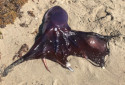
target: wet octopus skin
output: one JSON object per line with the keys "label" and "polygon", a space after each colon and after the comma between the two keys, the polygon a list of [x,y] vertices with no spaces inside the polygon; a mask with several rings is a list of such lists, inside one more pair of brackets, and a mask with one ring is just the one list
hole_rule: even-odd
{"label": "wet octopus skin", "polygon": [[105,56],[109,54],[109,48],[108,50],[107,45],[108,41],[114,36],[105,36],[92,32],[86,32],[71,30],[71,29],[67,23],[68,19],[68,15],[64,9],[63,9],[59,6],[55,6],[51,8],[45,13],[44,19],[45,17],[43,24],[42,32],[41,36],[37,39],[32,47],[27,54],[26,54],[14,62],[5,69],[3,73],[3,76],[6,76],[10,70],[11,69],[15,66],[25,61],[35,59],[42,59],[45,66],[48,71],[49,71],[46,64],[46,59],[49,59],[58,63],[64,67],[69,69],[69,70],[73,71],[73,70],[68,62],[67,58],[69,55],[73,55],[85,58],[90,60],[96,64],[96,66],[102,67],[105,65],[105,61],[104,60]]}

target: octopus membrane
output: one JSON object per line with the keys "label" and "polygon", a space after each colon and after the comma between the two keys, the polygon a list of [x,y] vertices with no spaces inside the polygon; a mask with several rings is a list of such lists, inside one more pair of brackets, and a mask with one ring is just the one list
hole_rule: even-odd
{"label": "octopus membrane", "polygon": [[42,59],[45,66],[48,71],[50,71],[49,70],[46,63],[46,59],[49,59],[58,63],[65,68],[69,69],[70,71],[74,71],[73,70],[68,62],[67,57],[70,55],[82,57],[87,59],[96,64],[96,66],[103,67],[105,64],[105,60],[104,62],[105,56],[109,54],[109,48],[108,50],[107,45],[108,41],[114,36],[105,36],[92,32],[85,32],[72,30],[69,26],[67,22],[68,20],[68,15],[64,9],[63,9],[59,6],[55,6],[51,8],[45,13],[42,31],[41,35],[37,38],[34,44],[27,54],[26,54],[14,62],[5,69],[3,73],[3,76],[6,76],[10,70],[10,69],[19,64],[25,61],[35,59]]}

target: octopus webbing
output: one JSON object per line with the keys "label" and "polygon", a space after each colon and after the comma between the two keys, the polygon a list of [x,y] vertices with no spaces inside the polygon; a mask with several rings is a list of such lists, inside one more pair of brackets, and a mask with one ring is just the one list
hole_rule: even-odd
{"label": "octopus webbing", "polygon": [[55,6],[51,8],[45,13],[43,22],[42,31],[41,35],[37,38],[34,44],[31,48],[28,53],[27,53],[23,56],[14,62],[5,69],[3,73],[3,76],[6,76],[10,70],[11,69],[15,66],[25,61],[35,59],[42,59],[43,62],[47,70],[49,71],[48,67],[47,66],[46,59],[49,59],[60,64],[61,66],[70,70],[70,71],[74,71],[73,70],[70,65],[70,64],[67,59],[67,57],[71,55],[76,56],[82,57],[89,60],[94,63],[95,63],[95,65],[99,67],[103,67],[105,64],[105,56],[109,54],[109,50],[107,46],[107,44],[112,37],[115,37],[113,36],[107,36],[101,35],[97,33],[91,32],[85,32],[72,30],[69,26],[67,22],[68,20],[68,15],[66,11],[62,8],[59,6]]}

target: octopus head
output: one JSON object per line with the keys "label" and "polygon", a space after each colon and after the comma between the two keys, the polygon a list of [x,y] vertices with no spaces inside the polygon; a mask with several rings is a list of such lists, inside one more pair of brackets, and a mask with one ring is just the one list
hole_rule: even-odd
{"label": "octopus head", "polygon": [[46,18],[44,19],[49,20],[55,25],[58,26],[67,24],[68,19],[68,15],[64,9],[63,10],[60,6],[56,6],[52,8],[48,10],[48,11],[45,16]]}

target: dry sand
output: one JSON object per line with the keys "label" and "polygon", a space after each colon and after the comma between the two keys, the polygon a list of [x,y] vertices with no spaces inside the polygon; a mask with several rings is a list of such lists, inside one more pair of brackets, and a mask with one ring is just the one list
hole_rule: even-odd
{"label": "dry sand", "polygon": [[[125,85],[125,0],[38,0],[34,0],[34,3],[32,0],[28,0],[28,3],[27,3],[23,6],[21,10],[23,13],[23,17],[19,19],[20,18],[16,18],[14,24],[10,24],[5,27],[6,28],[0,29],[0,30],[3,34],[3,39],[0,39],[0,50],[1,54],[0,65],[1,69],[0,70],[4,68],[4,66],[7,66],[13,62],[12,58],[18,51],[22,45],[26,43],[29,47],[29,48],[33,45],[35,36],[37,35],[33,34],[32,34],[36,29],[37,31],[39,27],[42,22],[42,19],[45,12],[50,8],[56,5],[60,6],[66,10],[69,16],[69,20],[68,22],[71,28],[75,30],[86,31],[91,31],[106,35],[114,34],[115,32],[119,32],[122,34],[120,37],[112,39],[109,43],[110,53],[110,54],[106,59],[106,65],[105,69],[93,66],[91,63],[86,60],[85,59],[76,57],[70,56],[70,62],[74,71],[75,72],[71,72],[66,69],[65,69],[58,64],[49,60],[47,60],[48,67],[51,71],[51,73],[46,70],[41,60],[31,60],[23,63],[15,67],[6,77],[2,77],[2,82],[1,80],[0,85]],[[33,11],[36,17],[32,17],[27,14],[27,11]],[[22,24],[20,23],[24,23],[28,24],[28,27],[22,27],[18,24]]]}

